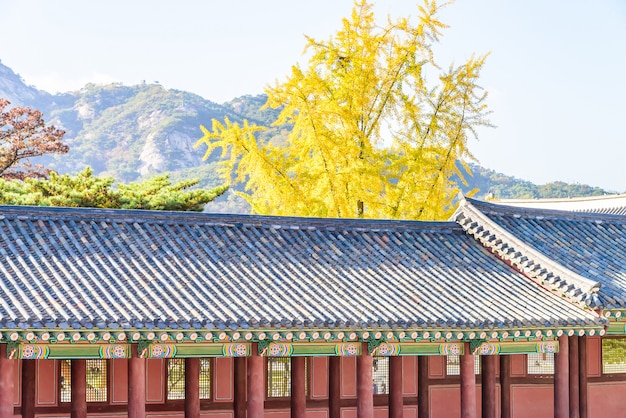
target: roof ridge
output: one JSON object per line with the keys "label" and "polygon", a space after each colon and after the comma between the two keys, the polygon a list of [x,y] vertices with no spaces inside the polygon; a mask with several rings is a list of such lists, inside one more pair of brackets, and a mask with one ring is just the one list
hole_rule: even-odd
{"label": "roof ridge", "polygon": [[202,212],[168,211],[128,209],[83,208],[65,207],[31,206],[22,206],[0,205],[0,220],[9,217],[27,219],[47,217],[58,219],[66,218],[74,220],[84,219],[93,220],[120,220],[128,222],[147,223],[153,222],[176,223],[184,222],[195,223],[207,223],[223,225],[280,227],[293,228],[329,228],[351,230],[359,230],[364,228],[370,230],[399,230],[408,229],[433,230],[462,230],[457,223],[450,221],[428,221],[406,220],[350,218],[328,218],[243,214],[231,214]]}
{"label": "roof ridge", "polygon": [[572,271],[519,239],[485,215],[480,209],[473,204],[474,200],[461,196],[459,200],[459,206],[451,218],[456,222],[469,234],[499,257],[539,284],[546,286],[552,290],[562,292],[569,299],[579,304],[583,304],[593,309],[602,309],[603,305],[599,297],[600,283],[589,279]]}
{"label": "roof ridge", "polygon": [[512,198],[498,199],[499,202],[507,203],[524,202],[575,202],[598,201],[607,201],[621,199],[626,199],[626,193],[622,194],[612,194],[596,195],[586,196],[568,197],[546,198],[517,198],[519,199]]}
{"label": "roof ridge", "polygon": [[599,221],[606,220],[626,222],[626,215],[604,213],[600,212],[587,212],[580,210],[555,209],[523,206],[518,206],[487,202],[469,198],[463,196],[463,200],[471,204],[482,211],[485,209],[495,213],[513,213],[517,215],[522,214],[527,214],[533,216],[575,219],[587,219],[590,221]]}

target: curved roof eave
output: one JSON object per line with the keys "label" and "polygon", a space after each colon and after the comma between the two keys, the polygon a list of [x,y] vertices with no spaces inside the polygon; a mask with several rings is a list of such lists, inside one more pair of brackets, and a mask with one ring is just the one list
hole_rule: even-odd
{"label": "curved roof eave", "polygon": [[499,225],[484,214],[474,204],[474,200],[461,195],[459,199],[459,206],[450,219],[456,222],[469,234],[504,261],[509,263],[532,280],[576,303],[594,310],[603,310],[604,304],[599,293],[601,286],[600,282],[591,280],[566,268],[535,249]]}

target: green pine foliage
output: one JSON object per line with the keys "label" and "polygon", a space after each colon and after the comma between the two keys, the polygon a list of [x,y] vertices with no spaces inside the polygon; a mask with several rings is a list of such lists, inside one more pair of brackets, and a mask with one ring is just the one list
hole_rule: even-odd
{"label": "green pine foliage", "polygon": [[116,184],[113,177],[94,176],[92,168],[88,167],[77,175],[62,175],[52,172],[49,179],[27,179],[23,181],[9,181],[0,179],[0,204],[14,205],[74,207],[88,207],[179,211],[202,211],[207,203],[226,192],[228,186],[221,186],[211,189],[193,189],[200,180],[185,180],[172,184],[168,174],[159,175],[141,182]]}

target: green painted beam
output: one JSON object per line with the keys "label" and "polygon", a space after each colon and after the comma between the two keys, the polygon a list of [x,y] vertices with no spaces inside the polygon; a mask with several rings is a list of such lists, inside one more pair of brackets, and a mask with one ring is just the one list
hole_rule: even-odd
{"label": "green painted beam", "polygon": [[622,322],[611,322],[607,330],[607,335],[622,335],[626,334],[626,324]]}
{"label": "green painted beam", "polygon": [[[77,359],[128,358],[130,354],[130,344],[27,344],[11,343],[13,349],[17,358],[28,359]],[[251,355],[251,343],[140,343],[140,355],[147,358],[239,357]],[[275,357],[305,356],[309,357],[324,356],[356,356],[362,353],[362,342],[273,342],[263,348],[261,355]],[[464,342],[447,343],[443,342],[383,342],[378,342],[371,354],[378,356],[417,356],[460,355],[464,354],[465,346]],[[490,341],[474,340],[473,350],[476,355],[546,353],[555,353],[559,351],[558,340],[536,341]],[[620,334],[624,332],[624,325],[612,324],[608,334]]]}
{"label": "green painted beam", "polygon": [[305,356],[309,357],[324,356],[355,356],[361,354],[361,343],[355,342],[321,342],[317,343],[313,342],[308,342],[300,343],[296,342],[294,343],[270,343],[267,348],[262,354],[263,356],[276,357],[280,357]]}
{"label": "green painted beam", "polygon": [[176,347],[175,357],[178,358],[206,357],[224,357],[223,352],[223,344],[177,344]]}

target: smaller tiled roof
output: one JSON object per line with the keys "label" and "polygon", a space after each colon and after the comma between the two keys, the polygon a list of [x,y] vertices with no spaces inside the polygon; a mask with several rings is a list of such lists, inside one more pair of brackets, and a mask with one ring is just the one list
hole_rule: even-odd
{"label": "smaller tiled roof", "polygon": [[[585,302],[592,308],[626,308],[626,253],[624,249],[626,242],[626,216],[507,206],[466,199],[465,205],[458,213],[479,213],[481,217],[478,223],[485,229],[499,229],[524,245],[515,247],[519,257],[527,257],[526,262],[535,262],[528,267],[538,269],[537,265],[542,266],[542,280],[567,290],[566,294],[573,297],[585,298]],[[541,260],[547,260],[552,262],[552,268]],[[552,272],[550,279],[544,280],[550,272]],[[501,245],[507,244],[507,239],[503,239]]]}
{"label": "smaller tiled roof", "polygon": [[526,328],[603,327],[603,319],[541,288],[491,254],[453,222],[428,223],[422,222],[300,218],[113,210],[24,207],[0,207],[0,329],[87,329],[224,330],[273,329],[290,330],[313,329],[511,329]]}
{"label": "smaller tiled roof", "polygon": [[522,199],[498,199],[491,201],[491,203],[516,207],[524,207],[542,209],[548,209],[581,212],[609,214],[626,215],[626,194],[612,194],[608,195],[568,198]]}

